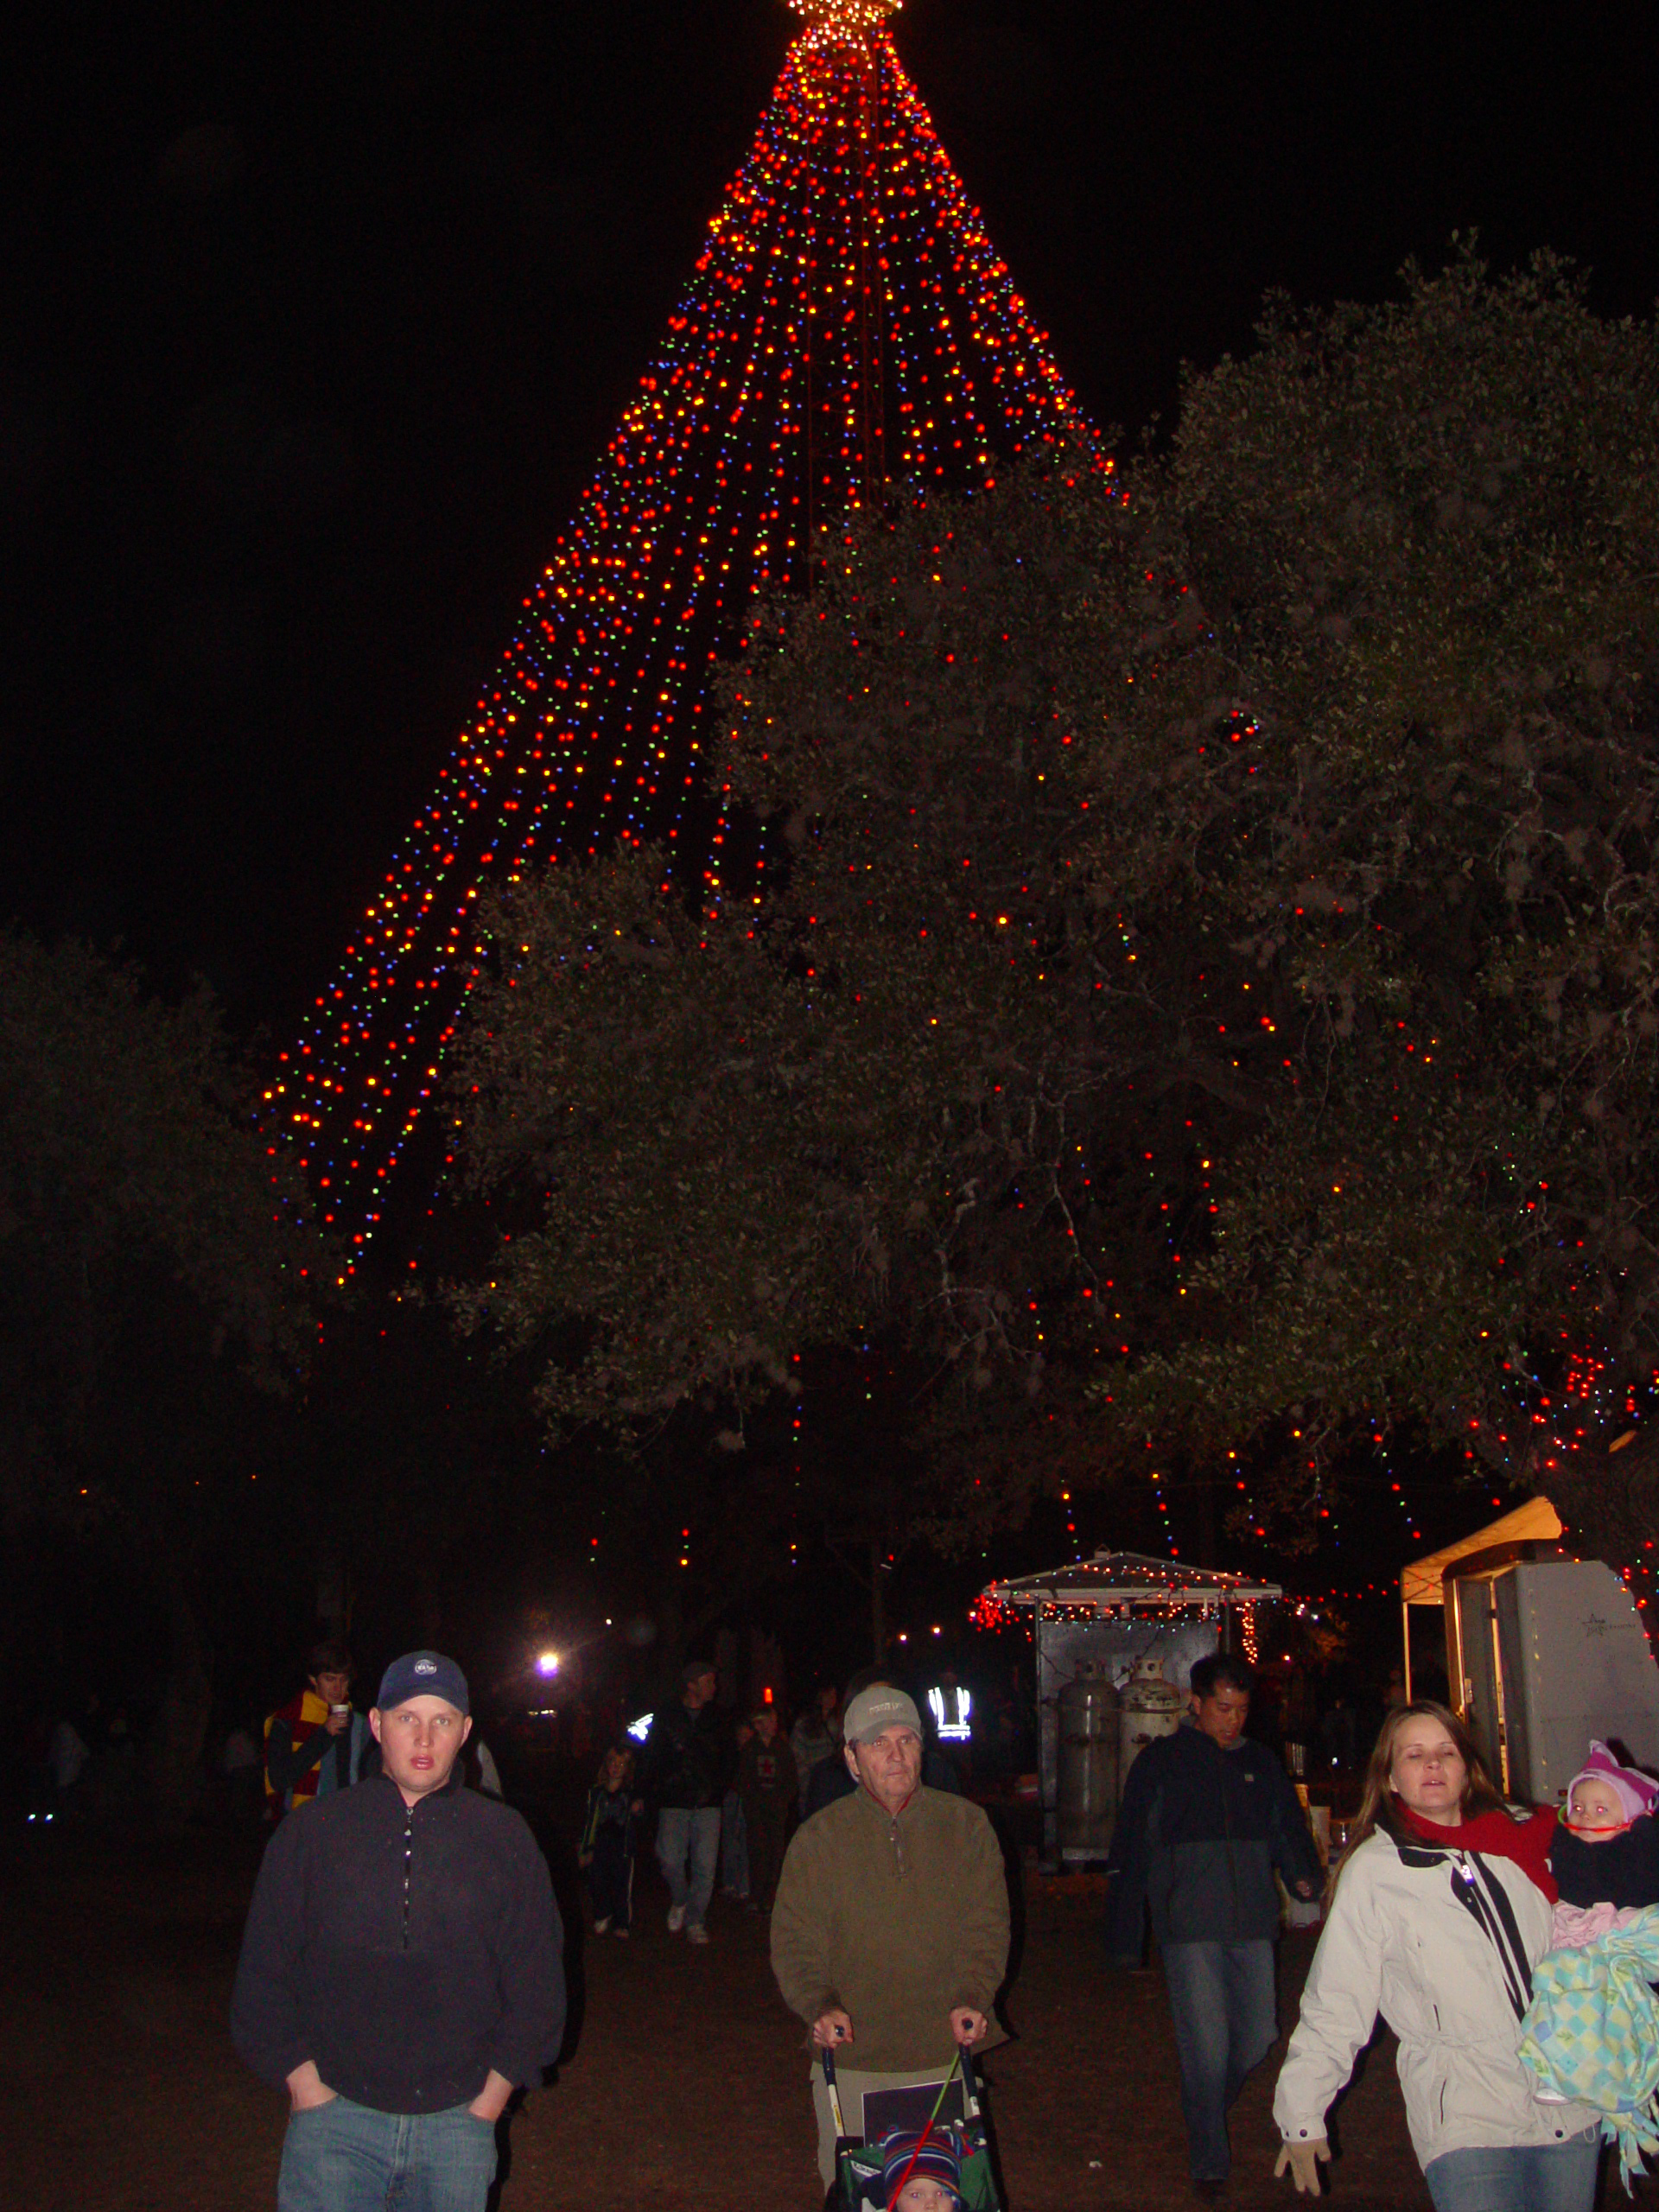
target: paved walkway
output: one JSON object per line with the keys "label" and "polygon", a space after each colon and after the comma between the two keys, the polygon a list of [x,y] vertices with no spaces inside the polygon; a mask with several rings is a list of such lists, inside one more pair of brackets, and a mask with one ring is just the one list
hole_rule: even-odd
{"label": "paved walkway", "polygon": [[[253,1853],[205,1840],[175,1847],[107,1846],[68,1837],[43,1853],[12,1852],[0,1865],[7,1906],[0,1920],[0,2121],[7,2150],[0,2201],[21,2212],[272,2212],[283,2121],[279,2101],[242,2071],[224,2024]],[[514,2119],[501,2212],[817,2212],[804,2039],[772,1988],[761,1920],[717,1899],[709,1947],[697,1951],[667,1936],[655,1872],[641,1865],[639,1925],[631,1942],[585,1936],[578,1952],[580,2035],[558,2082]],[[1011,2212],[1151,2212],[1189,2204],[1173,2049],[1160,1978],[1104,1971],[1096,1936],[1100,1900],[1077,1882],[1046,1884],[1028,1873],[1025,1953],[1008,2012],[1019,2038],[987,2062]],[[1382,2040],[1342,2109],[1335,2202],[1352,2212],[1425,2212],[1428,2202],[1408,2148],[1389,2044]],[[1290,2183],[1270,2180],[1274,2145],[1269,2114],[1275,2056],[1249,2085],[1235,2114],[1235,2204],[1294,2206]],[[1284,1948],[1285,2018],[1312,1953],[1312,1938],[1296,1936]],[[1603,2203],[1624,2202],[1608,2176]]]}

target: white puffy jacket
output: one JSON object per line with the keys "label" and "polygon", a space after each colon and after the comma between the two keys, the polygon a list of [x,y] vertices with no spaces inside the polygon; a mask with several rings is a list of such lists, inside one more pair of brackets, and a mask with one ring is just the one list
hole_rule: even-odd
{"label": "white puffy jacket", "polygon": [[[1356,1852],[1343,1872],[1313,1961],[1275,2092],[1273,2113],[1285,2140],[1325,2136],[1326,2108],[1347,2080],[1381,2013],[1399,2039],[1398,2069],[1414,2148],[1421,2164],[1461,2149],[1547,2145],[1581,2133],[1599,2117],[1586,2106],[1536,2102],[1532,2078],[1517,2056],[1521,2030],[1511,1993],[1517,1982],[1525,1998],[1516,1938],[1529,1972],[1549,1946],[1551,1907],[1520,1866],[1506,1858],[1483,1855],[1473,1867],[1467,1854],[1401,1849],[1379,1830]],[[1479,1916],[1454,1891],[1454,1881],[1477,1887]]]}

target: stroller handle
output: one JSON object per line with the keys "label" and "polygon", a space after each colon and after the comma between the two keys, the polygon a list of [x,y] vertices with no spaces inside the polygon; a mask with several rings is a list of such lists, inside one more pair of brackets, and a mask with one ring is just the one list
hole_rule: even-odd
{"label": "stroller handle", "polygon": [[821,2060],[830,2113],[838,2145],[846,2139],[847,2133],[836,2082],[834,2054],[827,2045],[821,2049]]}
{"label": "stroller handle", "polygon": [[[976,2076],[969,2049],[966,2045],[957,2045],[957,2058],[966,2101],[970,2108],[977,2105],[978,2096]],[[826,2088],[833,2095],[836,2084],[836,2062],[832,2048],[823,2045],[820,2050],[820,2060]]]}

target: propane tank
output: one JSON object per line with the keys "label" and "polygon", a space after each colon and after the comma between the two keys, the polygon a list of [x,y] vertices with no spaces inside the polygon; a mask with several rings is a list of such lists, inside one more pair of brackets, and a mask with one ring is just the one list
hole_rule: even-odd
{"label": "propane tank", "polygon": [[1138,1661],[1121,1698],[1121,1732],[1118,1779],[1119,1791],[1125,1786],[1130,1766],[1145,1745],[1156,1738],[1174,1733],[1186,1700],[1164,1676],[1161,1660],[1151,1655]]}
{"label": "propane tank", "polygon": [[1118,1796],[1120,1700],[1108,1674],[1096,1672],[1094,1661],[1084,1659],[1058,1695],[1058,1840],[1062,1858],[1105,1858],[1110,1845]]}

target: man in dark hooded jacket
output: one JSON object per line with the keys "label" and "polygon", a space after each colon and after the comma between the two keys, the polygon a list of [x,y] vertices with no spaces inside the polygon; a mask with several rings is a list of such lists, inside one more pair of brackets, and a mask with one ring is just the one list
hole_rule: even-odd
{"label": "man in dark hooded jacket", "polygon": [[653,1715],[640,1774],[641,1790],[658,1808],[657,1853],[671,1897],[667,1927],[696,1945],[708,1942],[705,1917],[714,1886],[718,1859],[722,1802],[735,1773],[735,1749],[724,1719],[715,1703],[718,1676],[707,1661],[692,1660],[683,1669],[681,1699]]}
{"label": "man in dark hooded jacket", "polygon": [[1109,1860],[1108,1950],[1122,1965],[1140,1964],[1147,1910],[1162,1958],[1181,2068],[1183,2105],[1194,2185],[1201,2195],[1220,2195],[1230,2169],[1226,2112],[1277,2036],[1274,1948],[1281,1922],[1275,1872],[1304,1900],[1315,1897],[1322,1872],[1301,1807],[1278,1758],[1243,1735],[1254,1682],[1249,1668],[1230,1654],[1200,1660],[1191,1674],[1191,1715],[1173,1734],[1149,1743],[1135,1759],[1126,1780]]}

